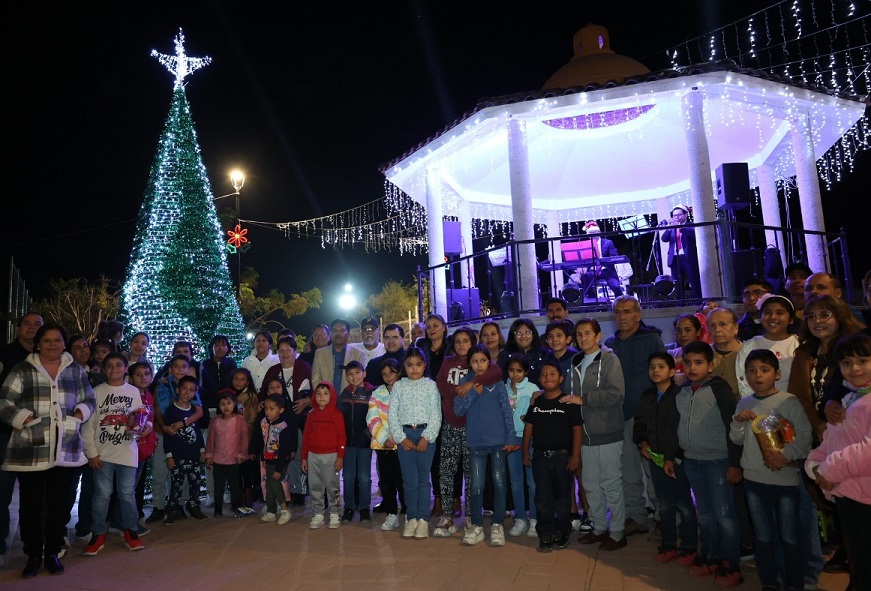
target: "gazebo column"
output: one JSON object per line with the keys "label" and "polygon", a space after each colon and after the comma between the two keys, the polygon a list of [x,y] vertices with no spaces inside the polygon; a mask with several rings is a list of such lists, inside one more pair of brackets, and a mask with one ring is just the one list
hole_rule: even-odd
{"label": "gazebo column", "polygon": [[427,172],[426,195],[426,205],[428,228],[428,243],[429,265],[434,268],[430,288],[433,311],[447,318],[446,276],[444,270],[444,236],[441,179],[437,168],[428,168]]}
{"label": "gazebo column", "polygon": [[[710,157],[704,122],[704,102],[702,94],[697,90],[692,90],[683,99],[683,116],[686,127],[686,135],[689,164],[689,180],[694,221],[698,223],[716,221],[716,214],[712,182]],[[700,270],[701,293],[704,298],[723,295],[719,276],[718,251],[715,226],[705,226],[695,228],[697,254]],[[732,278],[724,278],[728,283]]]}
{"label": "gazebo column", "polygon": [[[458,216],[460,224],[462,245],[461,243],[463,257],[473,254],[473,243],[472,220],[470,206],[468,200],[461,198],[458,205]],[[461,283],[463,287],[475,288],[474,263],[474,259],[466,259],[461,262]]]}
{"label": "gazebo column", "polygon": [[[766,163],[756,169],[762,213],[763,225],[781,227],[782,225],[774,166]],[[785,258],[784,239],[781,231],[765,230],[766,245],[775,245],[779,248],[782,265],[786,265]]]}
{"label": "gazebo column", "polygon": [[[795,161],[797,185],[802,216],[803,229],[807,231],[825,231],[824,220],[819,182],[814,153],[812,132],[807,114],[803,112],[790,122],[790,137]],[[826,236],[817,235],[805,235],[807,265],[816,272],[828,272]]]}
{"label": "gazebo column", "polygon": [[[549,244],[549,256],[554,264],[558,264],[563,262],[560,241],[555,238],[561,236],[561,223],[559,217],[559,212],[551,210],[547,212],[547,232],[548,238],[554,239]],[[565,284],[565,273],[562,270],[551,273],[552,279],[551,296],[559,296]]]}
{"label": "gazebo column", "polygon": [[[535,239],[534,228],[527,135],[525,122],[512,118],[508,123],[508,159],[513,221],[514,239],[519,241]],[[536,256],[534,243],[518,245],[515,266],[519,269],[518,302],[520,310],[539,308],[539,288]]]}

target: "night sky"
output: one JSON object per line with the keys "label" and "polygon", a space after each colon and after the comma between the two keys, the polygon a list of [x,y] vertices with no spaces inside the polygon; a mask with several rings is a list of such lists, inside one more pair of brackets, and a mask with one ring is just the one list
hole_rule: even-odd
{"label": "night sky", "polygon": [[[772,2],[583,2],[540,4],[429,2],[414,0],[298,7],[296,3],[151,2],[17,3],[3,10],[5,134],[2,193],[4,227],[0,241],[4,273],[9,254],[13,255],[33,296],[42,297],[48,278],[105,275],[121,282],[125,274],[137,215],[169,106],[173,78],[149,52],[174,53],[172,39],[182,26],[189,57],[211,56],[214,63],[188,77],[186,90],[205,163],[215,196],[233,192],[227,174],[236,167],[248,175],[241,199],[241,218],[269,222],[300,220],[347,209],[384,196],[384,179],[378,169],[474,108],[478,98],[539,90],[549,76],[572,58],[571,35],[590,22],[608,27],[614,51],[633,57],[655,70],[668,66],[665,48],[735,20]],[[298,333],[340,314],[335,300],[344,282],[354,283],[360,297],[378,291],[387,279],[411,280],[423,257],[363,253],[362,249],[322,250],[318,240],[285,239],[279,231],[249,226],[253,247],[241,260],[261,272],[261,287],[293,292],[320,286],[327,300],[321,310],[293,322]],[[846,224],[843,202],[863,189],[871,164],[867,152],[860,157],[859,172],[823,196],[830,230]],[[854,255],[863,248],[852,242]]]}

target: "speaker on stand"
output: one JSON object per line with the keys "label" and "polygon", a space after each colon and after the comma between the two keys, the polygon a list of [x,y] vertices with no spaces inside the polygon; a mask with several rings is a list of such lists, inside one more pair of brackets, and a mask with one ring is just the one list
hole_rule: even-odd
{"label": "speaker on stand", "polygon": [[733,249],[737,250],[739,246],[734,225],[735,219],[735,211],[749,207],[750,200],[749,168],[747,163],[722,163],[716,170],[716,194],[718,206],[726,212],[729,231],[729,238]]}

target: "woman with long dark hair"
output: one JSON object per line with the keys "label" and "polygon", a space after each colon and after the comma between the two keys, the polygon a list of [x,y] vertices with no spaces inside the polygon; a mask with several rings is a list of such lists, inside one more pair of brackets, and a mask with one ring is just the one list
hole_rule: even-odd
{"label": "woman with long dark hair", "polygon": [[508,338],[505,347],[499,355],[497,362],[503,373],[503,381],[508,379],[507,367],[510,356],[517,353],[523,353],[529,363],[530,367],[528,378],[530,382],[538,384],[540,364],[547,358],[549,352],[540,345],[540,337],[537,329],[532,321],[527,318],[519,318],[512,323],[508,333]]}

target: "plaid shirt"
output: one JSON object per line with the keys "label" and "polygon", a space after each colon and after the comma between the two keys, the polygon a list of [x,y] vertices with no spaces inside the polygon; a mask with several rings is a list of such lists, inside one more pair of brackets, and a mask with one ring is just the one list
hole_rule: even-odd
{"label": "plaid shirt", "polygon": [[[34,353],[13,368],[0,389],[0,419],[15,429],[10,440],[2,469],[9,471],[41,471],[56,466],[81,466],[87,462],[80,433],[82,422],[73,416],[75,409],[80,410],[85,422],[95,410],[95,399],[86,372],[74,362],[68,353],[64,353],[56,380],[52,380],[40,362],[39,355]],[[24,422],[32,415],[36,420],[24,427]]]}

